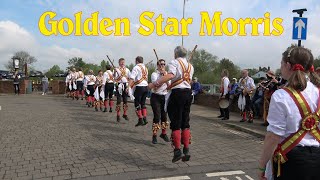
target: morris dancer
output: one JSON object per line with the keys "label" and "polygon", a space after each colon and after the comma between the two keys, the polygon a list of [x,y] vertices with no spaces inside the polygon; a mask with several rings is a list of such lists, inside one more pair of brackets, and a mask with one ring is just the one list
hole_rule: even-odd
{"label": "morris dancer", "polygon": [[148,94],[148,71],[146,67],[143,63],[143,57],[139,56],[137,57],[136,58],[136,65],[132,70],[130,74],[129,86],[133,89],[134,87],[134,98],[135,96],[134,102],[136,110],[136,113],[138,117],[138,123],[134,126],[142,126],[147,124],[148,123],[146,118],[147,116],[147,110],[145,104],[146,98]]}
{"label": "morris dancer", "polygon": [[[241,94],[239,96],[239,100],[238,104],[242,105],[242,106],[239,107],[241,111],[242,120],[239,122],[243,122],[247,121],[246,116],[247,114],[249,117],[249,123],[253,123],[253,114],[251,98],[253,91],[256,87],[252,78],[248,76],[248,70],[242,70],[241,75],[242,73],[242,77],[239,81],[240,88],[243,90]],[[243,106],[243,104],[244,104],[246,105]],[[239,103],[240,102],[242,103]]]}
{"label": "morris dancer", "polygon": [[[169,124],[167,120],[167,114],[164,110],[165,100],[165,96],[168,92],[167,90],[168,84],[164,83],[161,87],[153,89],[150,101],[153,112],[154,118],[153,117],[152,133],[153,131],[152,142],[153,144],[157,144],[157,132],[161,127],[162,131],[162,132],[160,136],[164,141],[169,142],[171,142],[170,141],[167,135],[166,130],[169,126]],[[151,78],[152,83],[156,82],[158,80],[165,75],[167,75],[167,73],[165,70],[165,60],[161,59],[157,62],[157,69],[156,71],[152,73]],[[160,125],[160,121],[161,119],[161,123]]]}
{"label": "morris dancer", "polygon": [[76,92],[77,88],[76,81],[77,76],[76,73],[76,69],[74,68],[72,68],[72,71],[70,75],[70,79],[71,83],[70,81],[72,87],[71,94],[73,101],[76,97]]}
{"label": "morris dancer", "polygon": [[[229,102],[229,86],[230,82],[228,77],[229,73],[227,69],[223,69],[221,73],[221,77],[222,77],[221,81],[220,92],[221,94],[220,99],[227,99]],[[222,118],[222,120],[228,120],[229,118],[229,109],[228,107],[226,108],[220,108],[220,116],[218,116],[218,118]]]}
{"label": "morris dancer", "polygon": [[94,87],[96,80],[96,78],[93,73],[93,70],[89,70],[88,75],[85,76],[85,82],[84,86],[86,91],[90,91],[86,93],[89,95],[87,97],[88,107],[94,106],[94,91],[95,91]]}
{"label": "morris dancer", "polygon": [[103,77],[103,83],[105,96],[104,107],[105,105],[104,112],[107,112],[108,98],[109,100],[109,110],[110,114],[112,112],[113,104],[113,99],[112,99],[114,91],[114,81],[113,72],[111,71],[111,67],[110,65],[106,65],[106,72],[104,72]]}
{"label": "morris dancer", "polygon": [[102,110],[103,103],[104,99],[104,96],[101,96],[101,92],[103,92],[104,94],[103,87],[103,71],[101,70],[98,71],[98,76],[96,76],[96,80],[95,87],[96,88],[95,93],[95,110],[98,111],[98,107],[99,105],[101,112]]}
{"label": "morris dancer", "polygon": [[81,100],[83,100],[84,96],[83,85],[84,73],[82,72],[82,68],[78,68],[78,72],[76,74],[76,83],[77,87],[76,94],[76,98],[78,101],[80,94],[81,96]]}
{"label": "morris dancer", "polygon": [[65,82],[66,84],[66,88],[67,98],[71,97],[71,92],[72,88],[71,81],[71,72],[73,71],[69,70],[68,72],[68,76],[67,74]]}
{"label": "morris dancer", "polygon": [[[158,80],[153,83],[148,84],[150,89],[157,88],[161,87],[162,85],[170,80],[173,82],[168,88],[173,90],[167,95],[170,95],[168,103],[167,111],[170,119],[171,120],[170,127],[172,131],[171,137],[173,141],[174,149],[174,153],[172,161],[173,162],[179,161],[181,159],[184,161],[189,161],[190,157],[189,153],[190,133],[190,126],[189,122],[190,118],[190,108],[192,100],[192,92],[190,83],[194,72],[194,67],[186,60],[187,51],[183,46],[177,46],[174,51],[175,60],[172,60],[169,64],[169,69],[168,74],[162,77]],[[183,152],[184,156],[183,157],[180,148],[181,141],[184,145]]]}
{"label": "morris dancer", "polygon": [[117,122],[121,121],[120,120],[120,111],[121,99],[123,102],[123,116],[122,116],[125,120],[129,120],[128,115],[127,117],[128,104],[127,106],[128,88],[128,78],[130,74],[130,70],[129,69],[125,67],[125,60],[124,58],[120,58],[119,61],[119,68],[115,68],[114,77],[115,81],[117,82],[116,89],[117,103],[116,107],[117,115]]}

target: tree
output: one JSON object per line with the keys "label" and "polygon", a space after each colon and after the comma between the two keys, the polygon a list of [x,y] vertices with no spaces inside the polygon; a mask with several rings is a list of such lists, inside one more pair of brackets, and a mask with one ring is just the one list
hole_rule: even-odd
{"label": "tree", "polygon": [[44,74],[49,78],[51,78],[55,76],[56,75],[63,73],[63,69],[62,71],[58,65],[55,65],[53,66],[48,70],[49,71]]}
{"label": "tree", "polygon": [[127,68],[131,71],[135,65],[132,63],[130,65],[126,65]]}
{"label": "tree", "polygon": [[314,59],[314,68],[320,67],[320,56],[318,56],[318,57]]}
{"label": "tree", "polygon": [[81,57],[74,57],[68,60],[68,63],[69,67],[68,65],[67,70],[74,68],[78,68],[81,67],[83,68],[86,64],[82,59]]}
{"label": "tree", "polygon": [[[211,54],[212,53],[207,52],[203,49],[197,51],[195,51],[192,57],[191,62],[194,68],[195,72],[200,74],[205,72],[214,70],[215,69],[215,65],[217,65],[217,61],[218,57]],[[188,53],[191,54],[191,52]]]}
{"label": "tree", "polygon": [[100,64],[101,68],[102,71],[106,71],[106,67],[107,63],[105,60],[102,60]]}
{"label": "tree", "polygon": [[156,68],[157,68],[155,64],[154,63],[150,63],[146,66],[148,70],[148,79],[150,83],[151,81],[151,75],[154,71],[155,73]]}
{"label": "tree", "polygon": [[222,58],[224,59],[221,59],[219,64],[219,68],[215,69],[219,71],[215,71],[214,70],[215,74],[219,74],[220,76],[220,74],[223,69],[227,69],[229,73],[229,78],[235,78],[233,77],[238,78],[240,75],[240,67],[235,65],[234,64],[232,61],[226,58]]}
{"label": "tree", "polygon": [[19,51],[17,52],[12,56],[10,60],[7,61],[9,62],[5,65],[7,69],[12,71],[14,70],[13,63],[13,59],[19,59],[20,63],[19,61],[19,69],[23,72],[25,72],[25,68],[24,67],[26,63],[28,67],[32,65],[33,63],[37,62],[37,59],[33,56],[31,56],[28,52],[24,51]]}

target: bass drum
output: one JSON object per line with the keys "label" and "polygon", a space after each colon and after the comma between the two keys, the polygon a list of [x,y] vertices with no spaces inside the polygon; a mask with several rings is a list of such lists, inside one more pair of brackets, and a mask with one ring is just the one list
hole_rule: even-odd
{"label": "bass drum", "polygon": [[223,109],[230,107],[229,106],[229,101],[226,99],[220,99],[219,102],[219,107]]}

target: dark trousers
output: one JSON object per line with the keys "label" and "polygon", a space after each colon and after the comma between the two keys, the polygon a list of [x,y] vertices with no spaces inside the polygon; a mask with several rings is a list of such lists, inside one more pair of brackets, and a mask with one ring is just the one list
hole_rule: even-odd
{"label": "dark trousers", "polygon": [[173,131],[182,129],[183,130],[190,127],[189,120],[190,122],[190,108],[192,101],[192,93],[191,89],[173,89],[169,100],[167,109],[168,111],[168,115],[170,119],[171,123],[170,122],[170,127]]}
{"label": "dark trousers", "polygon": [[248,112],[252,111],[252,106],[253,108],[252,103],[252,102],[248,93],[245,97],[246,104],[245,107],[245,111]]}
{"label": "dark trousers", "polygon": [[281,165],[281,176],[276,178],[277,174],[277,163],[273,163],[275,168],[274,175],[274,179],[277,180],[313,180],[320,179],[319,177],[320,163],[320,148],[318,147],[294,147],[287,155],[288,161]]}
{"label": "dark trousers", "polygon": [[20,94],[20,89],[19,84],[14,84],[14,88],[15,94]]}
{"label": "dark trousers", "polygon": [[88,84],[87,89],[91,92],[87,95],[93,97],[94,96],[95,88],[94,90],[94,85],[89,85]]}
{"label": "dark trousers", "polygon": [[165,110],[164,112],[165,99],[165,95],[160,95],[152,93],[151,98],[150,100],[154,116],[153,120],[153,124],[154,123],[158,124],[161,119],[161,122],[166,122],[167,120],[167,116]]}
{"label": "dark trousers", "polygon": [[[221,116],[222,116],[229,119],[229,107],[225,108],[220,108],[220,112]],[[225,97],[229,102],[229,95],[228,93]]]}
{"label": "dark trousers", "polygon": [[77,89],[77,91],[81,92],[83,89],[83,82],[81,81],[76,81]]}
{"label": "dark trousers", "polygon": [[125,82],[124,85],[124,90],[122,91],[122,95],[120,95],[120,93],[118,91],[118,86],[116,86],[116,91],[117,101],[117,105],[121,104],[121,101],[123,101],[123,104],[127,104],[128,93],[127,93],[125,89],[126,89],[127,86]]}
{"label": "dark trousers", "polygon": [[135,96],[134,102],[136,110],[144,109],[146,108],[145,104],[146,98],[148,94],[148,90],[147,86],[136,86],[135,89],[134,94],[134,98]]}
{"label": "dark trousers", "polygon": [[112,83],[107,83],[105,86],[105,92],[104,90],[105,94],[105,98],[106,100],[108,96],[110,98],[108,99],[112,99],[113,94],[114,90],[114,84]]}

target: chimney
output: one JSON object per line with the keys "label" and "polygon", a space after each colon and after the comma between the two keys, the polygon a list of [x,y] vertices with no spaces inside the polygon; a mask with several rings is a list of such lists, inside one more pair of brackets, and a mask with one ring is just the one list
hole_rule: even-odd
{"label": "chimney", "polygon": [[268,71],[270,71],[270,66],[268,66]]}

